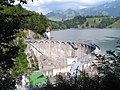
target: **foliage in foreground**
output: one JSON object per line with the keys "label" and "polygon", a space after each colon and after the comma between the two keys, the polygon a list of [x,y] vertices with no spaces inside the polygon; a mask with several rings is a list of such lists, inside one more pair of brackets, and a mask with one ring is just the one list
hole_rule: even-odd
{"label": "foliage in foreground", "polygon": [[19,16],[14,15],[10,15],[4,14],[0,12],[0,23],[1,21],[0,26],[0,89],[5,90],[10,90],[10,89],[12,90],[14,87],[14,83],[15,83],[13,79],[10,74],[11,70],[13,67],[15,63],[14,63],[15,61],[15,57],[17,56],[18,48],[16,44],[15,46],[14,40],[16,37],[17,30],[15,30],[19,28],[20,21],[18,17]]}
{"label": "foliage in foreground", "polygon": [[[22,42],[21,40],[16,41],[17,33],[20,28],[25,29],[34,29],[32,30],[38,33],[43,33],[48,24],[46,17],[43,15],[41,14],[40,16],[38,13],[32,12],[26,10],[19,4],[15,6],[10,4],[15,2],[15,0],[0,0],[0,89],[3,90],[13,90],[14,87],[15,89],[15,81],[13,77],[14,76],[16,76],[27,71],[28,68],[27,67],[26,55],[24,53],[25,46]],[[21,2],[19,3],[27,4],[27,0],[18,0]],[[12,70],[14,66],[14,70],[12,72]],[[13,76],[11,75],[12,73],[13,75]],[[16,44],[18,43],[19,45]],[[32,1],[34,0],[30,0]],[[37,36],[36,38],[38,38]]]}

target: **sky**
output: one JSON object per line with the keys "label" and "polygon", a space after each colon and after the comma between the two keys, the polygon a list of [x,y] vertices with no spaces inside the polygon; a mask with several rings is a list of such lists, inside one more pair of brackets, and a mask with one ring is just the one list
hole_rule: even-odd
{"label": "sky", "polygon": [[[74,9],[79,9],[91,7],[96,6],[102,4],[106,2],[115,1],[113,0],[34,0],[33,2],[30,0],[28,0],[28,3],[23,5],[22,6],[27,9],[33,11],[37,11],[35,12],[41,13],[41,11],[44,15],[52,11],[59,10],[64,10],[64,11],[70,8],[76,10]],[[18,3],[17,1],[16,4]]]}

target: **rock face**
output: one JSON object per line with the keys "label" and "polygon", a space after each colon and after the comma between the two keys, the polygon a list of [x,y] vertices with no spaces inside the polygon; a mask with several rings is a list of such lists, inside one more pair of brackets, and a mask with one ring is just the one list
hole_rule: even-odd
{"label": "rock face", "polygon": [[[72,63],[75,59],[76,61],[78,60],[82,57],[83,57],[89,54],[96,49],[94,46],[87,44],[83,44],[79,42],[68,42],[52,41],[48,41],[50,40],[46,41],[41,40],[27,41],[26,39],[26,42],[28,46],[29,49],[26,49],[29,51],[25,52],[28,54],[26,55],[30,55],[30,53],[34,54],[35,58],[36,57],[40,71],[39,69],[39,72],[45,72],[46,75],[50,75],[53,76],[60,72],[65,73],[68,71],[70,71],[70,68]],[[73,61],[71,61],[72,59]]]}

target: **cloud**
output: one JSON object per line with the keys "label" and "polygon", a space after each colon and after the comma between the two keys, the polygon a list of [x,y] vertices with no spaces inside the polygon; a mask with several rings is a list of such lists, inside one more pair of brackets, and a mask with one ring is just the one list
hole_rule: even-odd
{"label": "cloud", "polygon": [[51,12],[49,9],[45,8],[38,7],[38,10],[35,12],[38,12],[40,14],[41,13],[45,15],[50,12]]}
{"label": "cloud", "polygon": [[34,0],[33,2],[30,0],[31,1],[27,1],[27,4],[23,4],[23,6],[38,6],[42,3],[39,1],[44,1],[42,0],[38,1],[40,0]]}
{"label": "cloud", "polygon": [[78,0],[82,3],[87,4],[93,4],[91,5],[96,4],[104,1],[106,0]]}

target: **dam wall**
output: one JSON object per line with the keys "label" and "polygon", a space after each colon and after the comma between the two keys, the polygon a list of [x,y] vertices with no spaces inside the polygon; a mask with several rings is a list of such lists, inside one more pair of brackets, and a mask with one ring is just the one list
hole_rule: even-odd
{"label": "dam wall", "polygon": [[[71,41],[65,42],[59,41],[43,40],[25,40],[25,42],[27,45],[27,54],[31,54],[31,52],[33,53],[36,58],[38,63],[39,69],[38,73],[39,72],[45,72],[46,75],[53,75],[53,76],[60,72],[65,73],[70,70],[73,72],[75,68],[77,66],[74,66],[73,63],[74,62],[78,62],[83,57],[85,57],[90,54],[96,50],[96,46],[94,45],[84,43],[76,42],[69,42]],[[74,67],[74,68],[70,69],[72,68],[71,67],[72,64]],[[78,65],[77,63],[75,64]]]}

